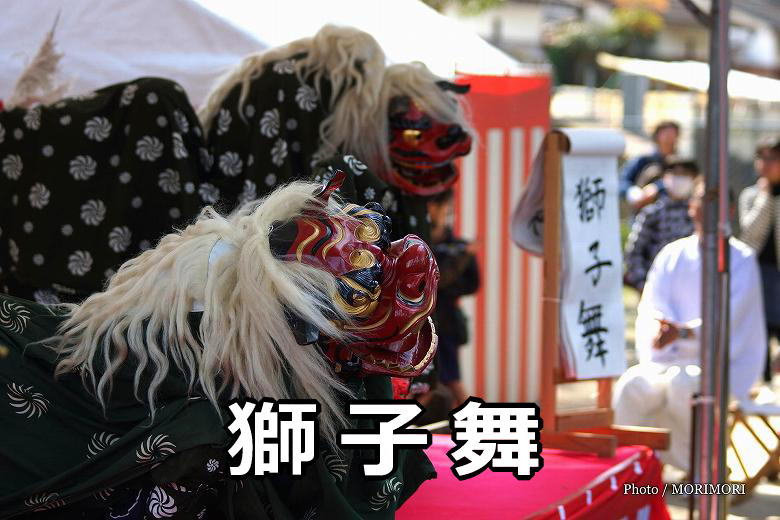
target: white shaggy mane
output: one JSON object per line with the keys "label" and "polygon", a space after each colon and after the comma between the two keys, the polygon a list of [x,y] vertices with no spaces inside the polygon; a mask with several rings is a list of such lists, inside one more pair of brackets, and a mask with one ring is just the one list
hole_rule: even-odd
{"label": "white shaggy mane", "polygon": [[305,57],[296,60],[295,67],[299,81],[311,81],[321,99],[321,79],[329,80],[332,86],[330,99],[321,101],[328,107],[329,115],[320,125],[321,148],[315,152],[318,157],[328,157],[340,152],[349,153],[368,163],[369,167],[381,176],[391,168],[388,153],[389,132],[388,123],[388,106],[392,97],[402,95],[412,96],[418,105],[439,121],[460,124],[466,131],[470,131],[463,98],[439,88],[435,83],[443,79],[430,72],[425,65],[419,62],[386,66],[384,52],[372,36],[355,28],[326,25],[314,37],[304,38],[280,47],[249,56],[235,69],[220,78],[198,114],[204,128],[207,132],[228,95],[240,83],[241,89],[237,108],[239,115],[248,95],[251,81],[262,75],[268,64],[305,53]]}
{"label": "white shaggy mane", "polygon": [[[345,417],[337,395],[347,392],[315,345],[298,346],[285,317],[285,306],[329,336],[343,340],[346,336],[330,322],[324,303],[336,289],[334,276],[297,262],[282,261],[274,257],[269,247],[269,232],[273,222],[290,220],[309,210],[324,215],[343,214],[340,204],[332,199],[326,207],[311,195],[318,185],[297,182],[278,189],[263,200],[246,204],[227,218],[207,207],[192,226],[162,238],[156,247],[125,263],[111,279],[105,292],[94,294],[80,305],[72,305],[55,347],[63,358],[56,369],[58,374],[78,369],[104,407],[109,398],[114,374],[128,360],[135,369],[135,392],[138,399],[147,402],[154,413],[156,392],[172,370],[189,380],[190,389],[204,393],[214,404],[226,398],[310,398],[321,402],[320,429],[325,440],[332,443]],[[235,248],[209,266],[208,259],[213,245],[220,239]],[[195,301],[202,302],[204,310],[199,330],[192,331],[187,318]]]}

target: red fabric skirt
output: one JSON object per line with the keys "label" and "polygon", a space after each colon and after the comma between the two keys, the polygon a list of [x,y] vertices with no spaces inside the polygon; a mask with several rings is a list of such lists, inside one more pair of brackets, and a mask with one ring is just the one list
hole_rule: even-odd
{"label": "red fabric skirt", "polygon": [[[661,478],[662,465],[651,449],[643,446],[619,447],[614,458],[600,458],[594,455],[550,449],[543,449],[544,466],[530,481],[517,480],[512,474],[487,470],[469,480],[459,481],[451,471],[452,463],[445,453],[455,446],[448,435],[434,435],[432,445],[426,452],[436,468],[438,477],[425,483],[397,512],[396,518],[400,520],[433,519],[453,520],[464,519],[530,518],[547,519],[609,519],[666,520],[670,518],[662,495],[664,488]],[[658,494],[625,494],[625,486],[634,484],[638,489],[644,486],[657,486]]]}

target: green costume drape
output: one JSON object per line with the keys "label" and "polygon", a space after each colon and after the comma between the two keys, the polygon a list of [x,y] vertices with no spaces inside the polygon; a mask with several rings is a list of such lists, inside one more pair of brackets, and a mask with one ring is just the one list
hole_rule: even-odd
{"label": "green costume drape", "polygon": [[[397,470],[382,481],[363,478],[360,465],[374,456],[371,450],[345,450],[339,454],[324,449],[300,479],[282,475],[237,480],[229,477],[227,453],[230,437],[224,426],[228,416],[224,407],[219,415],[211,403],[196,392],[189,392],[185,378],[171,371],[159,389],[157,414],[152,418],[147,405],[134,397],[133,386],[135,367],[128,362],[115,374],[111,395],[104,410],[85,387],[78,372],[53,378],[57,355],[40,341],[51,337],[63,319],[63,310],[0,294],[0,344],[6,352],[0,363],[0,519],[36,511],[35,518],[109,518],[109,514],[126,518],[296,519],[300,518],[387,519],[427,479],[436,475],[422,450],[399,450]],[[385,376],[348,381],[359,398],[390,398],[390,384]],[[196,327],[200,314],[192,313],[190,322]]]}

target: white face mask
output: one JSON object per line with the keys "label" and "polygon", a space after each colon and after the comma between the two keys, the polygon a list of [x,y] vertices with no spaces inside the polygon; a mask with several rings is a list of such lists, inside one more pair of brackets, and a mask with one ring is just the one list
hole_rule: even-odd
{"label": "white face mask", "polygon": [[692,176],[684,175],[666,174],[663,178],[663,184],[667,192],[672,198],[679,199],[684,199],[690,197],[694,186],[694,180]]}

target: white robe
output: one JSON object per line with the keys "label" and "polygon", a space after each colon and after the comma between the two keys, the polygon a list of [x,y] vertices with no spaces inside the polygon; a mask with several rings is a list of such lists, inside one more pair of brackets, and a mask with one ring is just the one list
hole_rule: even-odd
{"label": "white robe", "polygon": [[[661,454],[662,460],[685,470],[689,467],[691,426],[691,395],[699,388],[701,320],[701,264],[698,235],[693,235],[668,244],[658,253],[650,270],[638,309],[635,332],[639,364],[626,371],[616,384],[613,399],[616,424],[663,427],[672,430],[670,451]],[[760,274],[754,251],[733,237],[730,242],[730,393],[740,401],[747,400],[750,389],[762,373],[766,352],[766,332]],[[660,349],[654,349],[652,345],[659,328],[659,318],[694,329],[694,339],[679,339]]]}

